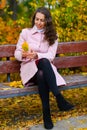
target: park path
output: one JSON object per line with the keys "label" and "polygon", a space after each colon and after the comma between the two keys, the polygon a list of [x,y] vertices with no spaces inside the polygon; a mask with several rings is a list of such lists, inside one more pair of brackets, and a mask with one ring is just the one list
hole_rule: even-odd
{"label": "park path", "polygon": [[[82,115],[84,116],[72,117],[71,118],[64,120],[58,121],[54,124],[54,128],[51,130],[87,130],[87,115]],[[47,130],[45,129],[44,128],[42,124],[41,124],[34,126],[29,129],[30,130]]]}

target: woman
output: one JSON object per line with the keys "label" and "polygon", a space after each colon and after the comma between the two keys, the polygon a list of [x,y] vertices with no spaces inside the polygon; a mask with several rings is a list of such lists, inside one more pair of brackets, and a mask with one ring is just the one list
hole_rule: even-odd
{"label": "woman", "polygon": [[[66,101],[59,91],[58,86],[60,85],[64,85],[66,84],[64,80],[57,71],[56,67],[52,64],[52,62],[55,57],[57,49],[58,44],[57,39],[57,35],[55,30],[53,26],[51,14],[50,14],[49,10],[44,7],[41,7],[37,9],[33,17],[32,22],[32,28],[29,28],[23,29],[20,35],[15,52],[15,58],[20,61],[21,61],[21,66],[20,73],[22,81],[25,86],[26,87],[31,80],[32,82],[32,80],[37,83],[39,92],[40,98],[42,102],[43,118],[44,123],[44,127],[47,129],[52,129],[53,127],[53,123],[51,119],[50,109],[49,102],[49,88],[51,91],[54,95],[56,99],[58,106],[61,111],[66,111],[70,110],[74,108],[74,106],[70,104],[70,103]],[[28,43],[30,49],[27,52],[23,50],[22,46],[25,41]]]}

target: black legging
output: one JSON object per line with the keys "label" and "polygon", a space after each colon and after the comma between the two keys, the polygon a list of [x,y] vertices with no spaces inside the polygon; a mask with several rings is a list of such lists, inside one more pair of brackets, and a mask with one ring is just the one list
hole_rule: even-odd
{"label": "black legging", "polygon": [[56,82],[56,78],[54,72],[50,63],[48,59],[45,58],[41,59],[40,59],[37,65],[38,69],[37,77],[37,81],[39,88],[41,87],[42,89],[42,86],[47,89],[44,89],[47,91],[48,88],[51,90],[55,97],[56,96],[57,96],[59,92],[58,86],[57,86]]}
{"label": "black legging", "polygon": [[59,92],[58,87],[56,83],[56,80],[55,75],[52,68],[50,63],[48,59],[44,58],[42,59],[40,59],[37,65],[38,69],[38,71],[36,75],[34,76],[38,79],[35,80],[37,81],[39,94],[42,101],[43,110],[48,109],[49,109],[49,91],[51,90],[54,95],[54,96],[58,95]]}

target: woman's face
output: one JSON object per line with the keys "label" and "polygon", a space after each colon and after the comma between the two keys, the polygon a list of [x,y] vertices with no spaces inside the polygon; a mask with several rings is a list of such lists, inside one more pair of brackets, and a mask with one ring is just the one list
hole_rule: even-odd
{"label": "woman's face", "polygon": [[37,12],[35,18],[35,24],[38,29],[43,29],[45,26],[45,15],[39,12]]}

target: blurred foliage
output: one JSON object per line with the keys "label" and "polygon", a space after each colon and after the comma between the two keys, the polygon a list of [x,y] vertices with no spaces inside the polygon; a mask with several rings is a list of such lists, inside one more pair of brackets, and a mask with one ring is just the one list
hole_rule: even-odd
{"label": "blurred foliage", "polygon": [[87,26],[86,28],[87,22],[87,1],[85,0],[62,0],[64,1],[59,0],[60,2],[60,6],[58,10],[53,9],[55,10],[53,11],[52,12],[54,19],[54,21],[56,25],[57,31],[59,35],[59,41],[74,41],[83,40],[87,40]]}
{"label": "blurred foliage", "polygon": [[3,9],[6,5],[6,0],[0,0],[0,9]]}
{"label": "blurred foliage", "polygon": [[3,21],[2,17],[1,19],[0,17],[0,44],[10,44],[8,43],[12,44],[16,43],[15,44],[17,43],[19,33],[21,28],[20,25],[18,25],[17,21],[14,21],[10,19],[7,23],[7,21]]}
{"label": "blurred foliage", "polygon": [[[19,36],[19,34],[22,29],[23,28],[32,26],[31,25],[31,21],[32,15],[36,9],[38,7],[42,6],[46,6],[51,12],[53,19],[54,24],[56,28],[59,38],[59,42],[70,41],[76,41],[87,40],[87,1],[85,0],[57,0],[59,1],[54,0],[50,1],[52,0],[45,1],[47,0],[25,0],[21,2],[15,0],[17,4],[17,11],[16,9],[17,15],[17,19],[15,20],[12,19],[11,14],[12,16],[15,10],[8,9],[10,8],[9,0],[7,0],[7,3],[5,7],[0,9],[0,44],[6,44],[10,43],[12,44],[16,44]],[[15,2],[12,4],[14,5]]]}

